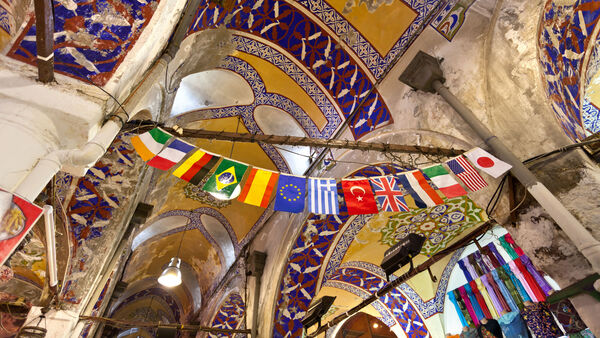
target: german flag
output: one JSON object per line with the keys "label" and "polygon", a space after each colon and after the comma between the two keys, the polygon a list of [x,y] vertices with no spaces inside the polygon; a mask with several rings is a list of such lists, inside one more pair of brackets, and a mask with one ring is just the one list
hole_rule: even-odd
{"label": "german flag", "polygon": [[176,169],[174,170],[173,175],[189,182],[193,184],[198,185],[201,181],[219,161],[222,157],[208,153],[200,149],[196,151]]}

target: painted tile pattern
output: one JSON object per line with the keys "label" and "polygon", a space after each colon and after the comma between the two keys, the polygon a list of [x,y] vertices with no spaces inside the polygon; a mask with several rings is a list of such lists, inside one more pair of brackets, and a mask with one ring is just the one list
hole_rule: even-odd
{"label": "painted tile pattern", "polygon": [[[313,123],[300,123],[309,136],[314,137],[329,138],[335,131],[341,122],[341,118],[334,105],[312,79],[293,62],[287,57],[275,49],[258,41],[234,34],[233,43],[238,51],[244,52],[261,58],[269,62],[284,72],[298,84],[312,99],[319,108],[327,120],[327,123],[320,132]],[[255,77],[252,77],[246,81],[253,81]]]}
{"label": "painted tile pattern", "polygon": [[[131,199],[127,197],[135,188],[135,182],[141,166],[129,141],[130,135],[123,134],[118,136],[108,150],[106,155],[91,168],[85,176],[77,180],[75,190],[66,209],[66,214],[69,221],[69,233],[72,245],[72,257],[68,267],[68,275],[65,280],[62,296],[63,301],[74,304],[79,304],[84,287],[77,287],[82,280],[86,280],[86,275],[91,269],[90,262],[95,260],[92,249],[106,244],[104,235],[107,230],[114,231],[114,215]],[[94,268],[99,268],[94,263]]]}
{"label": "painted tile pattern", "polygon": [[[182,121],[194,121],[199,119],[203,116],[210,116],[211,119],[229,117],[240,116],[244,125],[250,133],[259,134],[264,134],[254,119],[254,111],[257,106],[262,105],[269,105],[280,109],[292,115],[310,137],[319,137],[323,135],[318,129],[312,120],[297,104],[285,97],[279,94],[267,93],[265,86],[257,71],[250,65],[246,62],[236,57],[227,57],[221,67],[236,72],[245,78],[251,86],[255,99],[253,103],[249,105],[242,105],[217,108],[211,108],[203,109],[182,114],[173,119],[180,124],[186,124]],[[289,173],[289,166],[279,151],[271,145],[265,144],[260,144],[264,151],[269,156],[276,166],[279,171]],[[338,116],[338,120],[333,119],[335,125],[338,126],[340,121]],[[326,132],[333,132],[334,128],[328,128]],[[333,124],[330,121],[328,125]]]}
{"label": "painted tile pattern", "polygon": [[[302,227],[301,232],[295,241],[281,280],[279,288],[279,294],[276,302],[273,337],[297,337],[302,335],[302,326],[301,321],[319,287],[319,276],[327,255],[339,231],[350,218],[347,213],[345,204],[341,198],[340,215],[311,215]],[[380,166],[369,166],[355,172],[352,176],[375,176],[405,170],[396,165],[389,164]],[[341,184],[338,184],[338,193],[342,195]]]}
{"label": "painted tile pattern", "polygon": [[[152,298],[154,302],[159,302],[169,309],[171,313],[166,316],[168,318],[173,322],[180,322],[182,316],[181,315],[183,311],[181,303],[167,291],[160,287],[153,287],[138,292],[126,298],[111,312],[111,316],[136,301],[146,298]],[[149,312],[148,321],[157,321],[163,319],[155,311],[147,311],[147,307],[144,307],[142,313],[129,313],[128,316],[132,319],[144,320]]]}
{"label": "painted tile pattern", "polygon": [[392,123],[391,114],[369,77],[356,61],[343,48],[335,48],[336,37],[329,35],[325,29],[315,22],[304,12],[284,1],[267,0],[257,3],[251,0],[241,0],[230,10],[226,10],[215,3],[205,0],[199,8],[194,22],[189,30],[189,34],[223,25],[230,29],[246,32],[275,43],[292,55],[303,65],[304,69],[312,73],[336,100],[346,118],[365,96],[365,102],[350,123],[355,138],[359,138],[376,128]]}
{"label": "painted tile pattern", "polygon": [[[221,305],[211,324],[211,327],[225,329],[238,329],[243,323],[245,312],[245,304],[241,296],[237,293],[233,292],[227,296]],[[209,333],[208,336],[214,338],[219,337],[233,337],[233,334],[218,334]]]}
{"label": "painted tile pattern", "polygon": [[[125,56],[135,43],[153,15],[160,0],[97,0],[92,2],[78,1],[60,1],[54,2],[55,25],[55,70],[67,75],[80,79],[88,78],[98,85],[105,85]],[[8,55],[14,58],[35,65],[37,56],[35,40],[35,19],[32,17],[24,31],[13,46]]]}
{"label": "painted tile pattern", "polygon": [[540,24],[538,41],[539,49],[539,60],[541,64],[547,92],[556,116],[565,133],[574,141],[582,139],[586,136],[582,118],[583,92],[580,86],[582,76],[584,77],[586,66],[583,62],[591,35],[600,17],[600,1],[588,0],[577,0],[571,5],[558,5],[552,0],[547,0],[544,9],[542,20]]}
{"label": "painted tile pattern", "polygon": [[[408,337],[428,337],[429,334],[423,319],[420,315],[418,310],[407,300],[400,290],[396,289],[379,298],[379,299],[391,312]],[[330,279],[344,282],[361,288],[366,291],[371,295],[387,285],[386,281],[380,277],[373,274],[367,271],[348,267],[339,269]]]}
{"label": "painted tile pattern", "polygon": [[434,14],[456,0],[407,0],[403,2],[410,6],[417,14],[417,17],[392,48],[388,54],[384,56],[380,55],[372,45],[341,15],[324,0],[300,0],[298,2],[308,9],[348,44],[366,65],[373,75],[377,78],[381,77],[384,71],[398,54],[402,54],[406,51],[413,41],[429,23]]}
{"label": "painted tile pattern", "polygon": [[586,129],[587,130],[592,133],[600,132],[600,109],[588,100],[584,100],[582,118],[583,116],[583,122]]}
{"label": "painted tile pattern", "polygon": [[[461,248],[454,253],[448,264],[444,269],[441,276],[438,276],[439,281],[435,296],[435,297],[429,300],[425,301],[406,283],[401,284],[398,288],[416,307],[424,318],[428,318],[438,313],[442,313],[444,310],[445,295],[452,270],[456,264],[464,248]],[[350,261],[342,264],[338,269],[349,268],[364,270],[380,278],[385,279],[386,277],[382,268],[372,263],[356,261]],[[395,275],[390,276],[393,280],[397,278]]]}
{"label": "painted tile pattern", "polygon": [[12,31],[11,26],[12,16],[7,7],[8,7],[6,3],[2,0],[0,3],[0,29],[4,30],[6,33],[11,34]]}
{"label": "painted tile pattern", "polygon": [[[328,280],[323,286],[331,287],[347,291],[363,299],[367,299],[372,294],[364,290],[364,289],[353,284],[336,280]],[[378,312],[382,316],[378,318],[387,325],[385,326],[391,327],[398,324],[397,320],[394,317],[389,310],[385,305],[381,303],[381,300],[378,300],[371,304]]]}
{"label": "painted tile pattern", "polygon": [[432,255],[446,247],[450,241],[451,241],[462,232],[472,226],[488,220],[484,210],[478,207],[471,199],[466,196],[461,196],[453,199],[445,200],[445,204],[425,209],[421,209],[408,212],[400,213],[390,217],[388,222],[381,232],[381,237],[380,242],[391,247],[410,233],[416,233],[427,238],[420,253],[427,255]]}
{"label": "painted tile pattern", "polygon": [[444,37],[449,41],[451,41],[462,26],[466,17],[466,13],[475,0],[453,0],[445,6],[431,24],[431,26],[435,29]]}

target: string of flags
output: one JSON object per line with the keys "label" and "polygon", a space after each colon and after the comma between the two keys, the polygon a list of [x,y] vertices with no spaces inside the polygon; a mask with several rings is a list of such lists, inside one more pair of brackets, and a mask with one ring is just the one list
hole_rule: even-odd
{"label": "string of flags", "polygon": [[[223,199],[230,199],[239,186],[241,191],[237,199],[244,203],[264,208],[268,206],[274,193],[274,210],[295,213],[303,212],[307,203],[309,212],[317,214],[340,214],[336,178],[325,178],[305,177],[275,172],[243,163],[211,153],[179,139],[159,128],[155,128],[147,132],[132,137],[131,142],[139,156],[150,166],[167,171],[177,166],[171,174],[190,183],[197,185],[213,172],[201,189]],[[480,148],[475,148],[463,154],[451,159],[442,164],[437,164],[421,169],[378,177],[340,179],[343,195],[349,215],[366,214],[374,214],[380,211],[393,212],[409,211],[410,209],[430,207],[444,203],[443,197],[448,199],[466,195],[467,191],[454,177],[458,178],[470,191],[478,191],[488,185],[476,168],[496,178],[500,176],[510,169],[511,165],[500,160]]]}

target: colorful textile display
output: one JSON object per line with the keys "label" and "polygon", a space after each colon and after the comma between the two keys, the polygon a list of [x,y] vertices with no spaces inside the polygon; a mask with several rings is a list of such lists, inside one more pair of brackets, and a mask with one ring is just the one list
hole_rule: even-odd
{"label": "colorful textile display", "polygon": [[481,278],[479,278],[474,281],[480,293],[483,298],[491,317],[495,319],[499,317],[498,313],[497,313],[490,296],[488,293],[481,280]]}
{"label": "colorful textile display", "polygon": [[526,279],[522,272],[517,266],[515,262],[516,262],[516,260],[514,261],[510,261],[508,264],[509,268],[514,274],[520,282],[522,286],[526,292],[529,298],[533,301],[538,302],[539,300],[536,296],[530,285]]}
{"label": "colorful textile display", "polygon": [[468,324],[458,303],[454,293],[453,292],[449,292],[448,295],[449,299],[453,304],[455,308],[456,312],[463,327],[466,326],[468,326]]}
{"label": "colorful textile display", "polygon": [[[510,312],[517,311],[518,313],[519,309],[519,308],[513,298],[513,296],[506,285],[504,281],[500,278],[497,270],[492,270],[491,275],[494,281],[503,297],[507,304]],[[516,294],[516,289],[515,292]],[[517,296],[518,298],[518,293]]]}
{"label": "colorful textile display", "polygon": [[532,291],[537,301],[544,301],[546,298],[546,296],[541,288],[538,284],[533,276],[529,272],[520,259],[516,259],[514,262],[516,266],[519,270]]}
{"label": "colorful textile display", "polygon": [[562,332],[558,327],[550,311],[543,302],[535,303],[527,302],[521,313],[524,320],[531,331],[536,337],[540,337],[549,338],[562,336]]}
{"label": "colorful textile display", "polygon": [[567,334],[576,334],[586,329],[587,327],[580,317],[578,313],[574,307],[569,299],[564,299],[556,303],[548,305],[549,310],[552,312]]}
{"label": "colorful textile display", "polygon": [[473,277],[467,268],[463,259],[462,259],[457,262],[459,266],[467,280],[469,282],[473,280]]}
{"label": "colorful textile display", "polygon": [[497,260],[499,265],[500,266],[501,266],[507,263],[506,262],[504,258],[505,257],[501,255],[496,246],[494,242],[490,242],[486,247],[487,249],[488,247],[490,251]]}
{"label": "colorful textile display", "polygon": [[510,234],[511,233],[508,233],[503,236],[506,242],[511,245],[511,246],[514,250],[516,254],[520,256],[524,255],[524,253],[522,249],[517,245]]}
{"label": "colorful textile display", "polygon": [[455,300],[459,310],[461,311],[462,317],[465,321],[466,325],[463,324],[463,326],[468,326],[473,325],[473,321],[471,315],[468,310],[464,301],[461,296],[459,291],[456,289],[452,292],[453,296],[454,300]]}
{"label": "colorful textile display", "polygon": [[521,282],[516,276],[511,269],[508,263],[501,267],[503,271],[507,274],[517,290],[523,303],[527,301],[532,301],[522,284]]}
{"label": "colorful textile display", "polygon": [[505,337],[516,338],[529,338],[530,336],[526,325],[518,311],[514,311],[504,314],[498,321],[498,322],[505,336]]}
{"label": "colorful textile display", "polygon": [[486,291],[489,296],[495,311],[496,312],[498,317],[500,317],[505,310],[498,296],[495,292],[495,291],[491,286],[488,279],[488,275],[486,274],[487,275],[483,275],[480,279]]}
{"label": "colorful textile display", "polygon": [[480,337],[477,328],[473,327],[469,326],[471,327],[464,327],[463,330],[460,335],[460,338],[478,338]]}
{"label": "colorful textile display", "polygon": [[502,280],[503,284],[508,290],[511,297],[520,311],[523,307],[523,300],[521,296],[513,282],[502,266],[495,270],[498,275],[498,277]]}
{"label": "colorful textile display", "polygon": [[546,297],[553,289],[545,279],[534,266],[529,257],[524,254],[520,258],[522,263],[534,279],[537,284],[543,292]]}
{"label": "colorful textile display", "polygon": [[502,237],[499,239],[500,243],[506,252],[510,257],[510,260],[514,260],[518,258],[519,258],[519,256],[515,251],[511,245],[506,241],[505,237]]}
{"label": "colorful textile display", "polygon": [[[485,317],[485,314],[482,309],[480,305],[479,299],[475,296],[471,287],[470,283],[463,286],[458,290],[464,290],[469,299],[477,318],[477,320],[476,321],[474,317],[473,319],[477,326],[479,322],[479,320],[480,320]],[[483,300],[480,295],[481,301],[481,305],[482,303],[485,307],[485,303]],[[462,296],[464,291],[460,291]],[[488,314],[489,316],[489,311]]]}

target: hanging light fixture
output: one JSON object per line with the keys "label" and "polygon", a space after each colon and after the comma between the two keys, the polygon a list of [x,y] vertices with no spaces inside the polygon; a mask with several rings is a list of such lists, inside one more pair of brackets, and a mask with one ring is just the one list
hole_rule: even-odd
{"label": "hanging light fixture", "polygon": [[158,282],[162,285],[168,287],[174,287],[180,285],[182,281],[180,268],[181,260],[177,257],[173,257],[170,262],[167,268],[165,268],[158,279]]}
{"label": "hanging light fixture", "polygon": [[182,276],[180,268],[181,264],[181,260],[179,257],[180,252],[185,232],[187,231],[187,224],[182,232],[182,234],[176,256],[172,257],[169,265],[165,268],[161,274],[158,279],[158,283],[166,287],[174,287],[180,285],[182,282]]}

